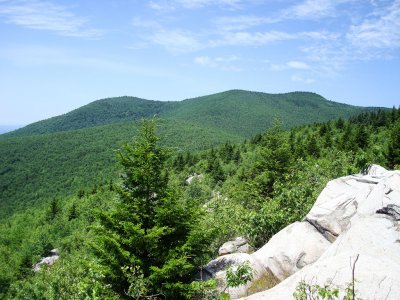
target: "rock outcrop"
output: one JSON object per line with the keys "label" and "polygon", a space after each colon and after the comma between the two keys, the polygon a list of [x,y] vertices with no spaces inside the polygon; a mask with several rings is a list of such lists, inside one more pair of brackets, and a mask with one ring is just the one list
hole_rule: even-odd
{"label": "rock outcrop", "polygon": [[[253,254],[246,256],[255,273],[253,282],[239,288],[228,290],[233,299],[253,294],[244,299],[278,299],[294,299],[293,294],[298,284],[302,280],[309,284],[330,285],[338,288],[343,293],[348,284],[352,281],[352,266],[358,255],[358,260],[355,266],[356,295],[364,300],[373,299],[400,299],[400,171],[388,171],[377,165],[371,167],[365,175],[352,175],[336,179],[329,182],[303,221],[291,224],[273,236],[269,242]],[[282,282],[270,289],[257,293],[254,287],[261,277]],[[235,266],[233,253],[218,258],[214,261],[225,260]],[[220,277],[224,278],[224,267],[220,265],[212,271]],[[244,255],[238,262],[245,261]]]}
{"label": "rock outcrop", "polygon": [[219,249],[219,256],[221,256],[233,253],[249,253],[253,251],[252,247],[249,244],[247,240],[243,237],[237,237],[235,240],[229,241],[223,244]]}
{"label": "rock outcrop", "polygon": [[32,269],[35,273],[36,272],[40,271],[43,265],[48,265],[50,266],[54,264],[59,258],[59,253],[58,249],[53,249],[50,251],[50,255],[46,257],[44,257],[36,264],[32,267]]}
{"label": "rock outcrop", "polygon": [[194,173],[196,174],[191,175],[185,180],[188,185],[192,184],[193,180],[201,180],[204,176],[204,174],[200,174]]}

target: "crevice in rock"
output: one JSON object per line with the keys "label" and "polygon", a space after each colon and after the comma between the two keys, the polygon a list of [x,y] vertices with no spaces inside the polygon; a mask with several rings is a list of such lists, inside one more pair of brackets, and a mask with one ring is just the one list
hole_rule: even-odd
{"label": "crevice in rock", "polygon": [[384,214],[389,216],[393,218],[394,220],[399,221],[400,219],[400,208],[398,205],[392,204],[388,204],[388,205],[376,211],[377,214]]}
{"label": "crevice in rock", "polygon": [[307,264],[304,260],[304,259],[306,255],[306,253],[305,252],[301,252],[296,262],[296,266],[298,269],[302,269],[303,267],[307,265]]}
{"label": "crevice in rock", "polygon": [[331,243],[335,241],[338,235],[334,233],[333,233],[319,224],[316,220],[305,218],[305,221],[312,225],[321,235]]}
{"label": "crevice in rock", "polygon": [[393,190],[394,189],[389,188],[385,188],[385,195],[386,195],[390,194]]}

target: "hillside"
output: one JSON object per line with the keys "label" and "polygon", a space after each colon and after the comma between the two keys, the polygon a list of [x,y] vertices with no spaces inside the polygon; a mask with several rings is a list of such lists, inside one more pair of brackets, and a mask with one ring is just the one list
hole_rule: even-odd
{"label": "hillside", "polygon": [[[207,262],[216,257],[219,247],[232,237],[245,236],[255,252],[282,229],[294,222],[303,220],[328,181],[332,179],[364,171],[369,164],[376,163],[391,169],[400,167],[400,110],[367,112],[349,119],[299,126],[285,132],[279,124],[244,143],[228,143],[201,151],[169,151],[158,144],[153,133],[143,129],[155,122],[144,122],[136,142],[122,152],[121,164],[109,166],[123,176],[95,171],[96,164],[102,160],[102,151],[110,146],[104,137],[108,130],[116,134],[125,124],[115,124],[72,131],[9,139],[8,147],[13,151],[20,148],[19,144],[31,140],[23,151],[28,158],[19,163],[20,174],[34,162],[36,167],[19,182],[10,181],[10,187],[16,191],[23,188],[25,182],[45,173],[50,173],[42,180],[70,184],[65,188],[59,185],[52,192],[59,197],[38,197],[39,202],[0,221],[0,298],[5,299],[124,299],[127,291],[136,292],[132,288],[140,287],[135,298],[168,293],[171,299],[208,299],[212,296],[217,299],[221,297],[216,281],[192,281]],[[205,130],[185,122],[183,128],[169,121],[157,121],[165,144],[194,142],[196,135]],[[31,269],[42,257],[49,256],[55,247],[60,256],[53,265],[36,272]],[[93,176],[94,182],[80,182],[72,174],[81,164],[87,176]],[[275,278],[269,277],[256,282],[258,291],[276,285]],[[385,199],[398,195],[393,189],[373,184]],[[348,220],[347,208],[352,212],[354,205],[340,205],[340,209],[328,214],[339,217],[341,209],[346,209],[344,217]],[[89,150],[95,143],[100,151],[89,154],[85,147],[86,142]],[[84,186],[81,192],[73,192],[75,181]],[[53,159],[52,155],[62,158],[45,168],[39,169]],[[36,153],[42,149],[41,158],[29,157],[28,152]],[[20,157],[16,154],[9,166],[18,165]],[[58,148],[45,146],[53,140],[58,140]],[[289,252],[305,245],[300,242],[290,248]],[[113,148],[106,151],[112,156],[103,159],[114,160]],[[294,265],[298,267],[299,255],[294,253]],[[214,141],[221,142],[218,132],[214,132]],[[192,174],[200,174],[190,182],[186,180]],[[283,245],[286,250],[288,238],[283,238]],[[350,190],[350,185],[343,181],[343,187]],[[70,192],[70,196],[61,197],[62,192]],[[372,197],[376,192],[361,193]],[[348,256],[344,265],[349,271]],[[301,254],[299,267],[304,266]],[[131,133],[133,124],[125,129]],[[26,200],[35,193],[30,190]],[[315,249],[315,243],[310,243],[311,249]],[[39,182],[32,185],[37,187],[43,184]],[[347,202],[340,192],[340,199]],[[86,135],[86,141],[78,136]],[[356,270],[356,280],[360,273]]]}
{"label": "hillside", "polygon": [[165,119],[182,120],[217,128],[243,138],[248,138],[269,128],[273,119],[277,117],[281,119],[285,127],[289,128],[298,125],[313,122],[321,122],[340,117],[346,118],[365,110],[367,108],[358,107],[329,101],[317,94],[306,92],[295,92],[283,94],[271,94],[238,90],[231,90],[226,92],[180,101],[160,101],[146,100],[134,97],[121,97],[98,100],[63,115],[34,123],[3,136],[23,136],[37,134],[41,134],[78,129],[125,122],[155,116]]}
{"label": "hillside", "polygon": [[244,137],[248,138],[264,131],[270,127],[274,118],[279,118],[282,122],[285,128],[290,128],[297,125],[313,122],[321,122],[340,117],[347,118],[366,109],[330,101],[315,93],[303,92],[296,92],[281,94],[269,94],[258,92],[252,92],[240,90],[229,91],[207,96],[185,100],[180,103],[172,110],[165,111],[161,116],[169,118],[187,120],[218,127],[234,134],[239,134]]}
{"label": "hillside", "polygon": [[[80,189],[88,191],[98,182],[104,182],[113,178],[117,175],[116,160],[116,150],[129,141],[136,135],[137,125],[135,121],[113,124],[75,130],[30,136],[10,137],[0,141],[0,218],[15,211],[33,206],[51,197],[61,197],[75,193]],[[212,128],[184,121],[164,120],[159,122],[159,133],[163,138],[163,145],[182,151],[205,149],[219,144],[225,141],[239,142],[241,139],[216,128]]]}
{"label": "hillside", "polygon": [[237,90],[225,92],[181,101],[169,102],[148,100],[132,97],[121,97],[98,100],[63,115],[34,123],[12,132],[0,136],[0,217],[42,202],[50,197],[61,197],[75,193],[80,189],[89,190],[99,181],[103,182],[113,178],[116,174],[114,151],[127,142],[135,135],[136,121],[145,118],[157,116],[163,120],[159,125],[159,133],[164,136],[164,144],[182,150],[199,150],[222,144],[228,141],[236,143],[262,132],[271,126],[272,120],[277,117],[281,119],[285,128],[289,128],[299,124],[324,121],[340,117],[344,118],[367,109],[329,101],[314,93],[298,92],[283,94],[270,94]]}

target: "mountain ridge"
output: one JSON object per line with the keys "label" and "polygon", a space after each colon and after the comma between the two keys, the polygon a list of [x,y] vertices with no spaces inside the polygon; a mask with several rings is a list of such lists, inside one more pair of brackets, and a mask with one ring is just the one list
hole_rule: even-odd
{"label": "mountain ridge", "polygon": [[[310,118],[315,122],[320,122],[339,117],[348,117],[359,112],[373,108],[354,106],[328,100],[314,92],[293,92],[273,94],[235,89],[218,93],[175,101],[167,101],[151,100],[130,96],[113,97],[96,100],[62,115],[56,116],[30,124],[24,127],[5,134],[2,136],[21,136],[73,130],[136,120],[155,116],[165,119],[176,119],[193,122],[194,121],[200,124],[206,123],[210,126],[216,126],[235,134],[248,138],[263,131],[270,126],[273,118],[280,118],[287,128],[309,122]],[[230,116],[236,120],[238,126],[233,126]]]}

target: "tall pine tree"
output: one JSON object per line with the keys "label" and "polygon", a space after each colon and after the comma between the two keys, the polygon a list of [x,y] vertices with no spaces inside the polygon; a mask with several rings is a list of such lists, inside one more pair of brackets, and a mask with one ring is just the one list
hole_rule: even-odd
{"label": "tall pine tree", "polygon": [[126,145],[118,155],[119,160],[123,167],[122,182],[120,186],[116,188],[117,194],[117,202],[113,210],[99,213],[99,223],[96,228],[97,234],[97,240],[93,247],[102,264],[107,269],[106,282],[120,297],[124,298],[128,296],[137,299],[145,298],[150,296],[156,299],[165,297],[179,299],[191,280],[196,269],[194,258],[201,255],[201,248],[197,245],[203,242],[200,237],[193,238],[190,233],[193,230],[198,211],[196,207],[186,202],[180,197],[178,192],[168,187],[168,181],[164,168],[164,163],[167,157],[166,150],[158,146],[158,139],[155,133],[156,126],[154,121],[143,121],[139,135],[133,145]]}

